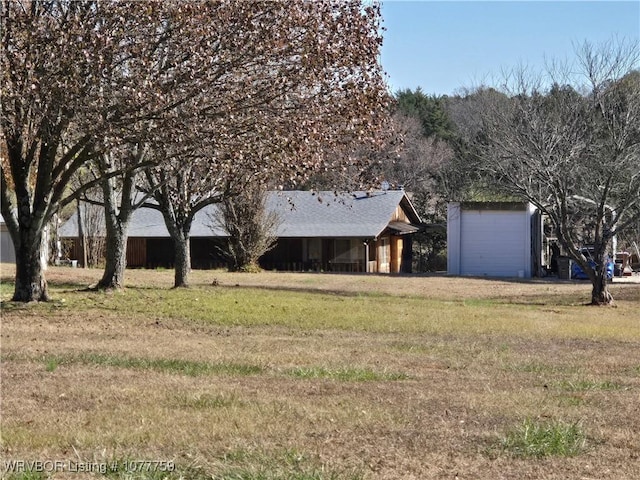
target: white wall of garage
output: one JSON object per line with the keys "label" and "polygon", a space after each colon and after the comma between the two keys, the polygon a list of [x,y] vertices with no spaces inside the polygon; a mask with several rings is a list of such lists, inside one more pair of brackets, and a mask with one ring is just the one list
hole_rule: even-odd
{"label": "white wall of garage", "polygon": [[447,240],[448,258],[448,273],[454,275],[501,277],[521,277],[528,278],[532,276],[532,251],[531,218],[536,209],[530,204],[504,203],[485,203],[487,204],[452,202],[448,206]]}

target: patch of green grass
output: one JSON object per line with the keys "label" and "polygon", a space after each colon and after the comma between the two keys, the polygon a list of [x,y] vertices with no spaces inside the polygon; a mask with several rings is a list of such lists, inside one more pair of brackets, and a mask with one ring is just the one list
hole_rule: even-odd
{"label": "patch of green grass", "polygon": [[3,280],[0,284],[0,297],[3,298],[10,298],[12,295],[14,291],[14,285],[11,283],[5,282],[4,278]]}
{"label": "patch of green grass", "polygon": [[[282,326],[299,329],[334,329],[379,332],[418,332],[434,334],[445,332],[468,336],[491,325],[498,330],[518,328],[514,323],[522,323],[522,306],[485,304],[478,302],[467,307],[461,302],[447,302],[447,308],[442,308],[444,301],[418,296],[396,296],[374,291],[337,293],[279,290],[268,288],[221,286],[195,286],[188,289],[173,289],[129,287],[123,291],[109,292],[64,291],[64,302],[60,301],[34,305],[32,309],[40,315],[56,311],[91,312],[99,309],[102,315],[109,314],[131,318],[146,318],[149,313],[149,305],[153,305],[153,316],[157,318],[225,326]],[[4,302],[3,310],[7,312],[18,310],[23,306]],[[51,285],[51,298],[59,298],[56,294],[57,286]],[[495,319],[511,318],[510,323]],[[385,315],[372,315],[372,312],[385,312]]]}
{"label": "patch of green grass", "polygon": [[405,380],[410,377],[404,373],[383,372],[377,372],[369,369],[347,368],[330,369],[323,367],[301,367],[289,370],[285,373],[293,378],[308,379],[329,379],[341,381],[354,381],[358,382],[377,381],[391,381]]}
{"label": "patch of green grass", "polygon": [[[470,337],[489,330],[495,335],[507,335],[572,338],[590,338],[597,337],[631,339],[640,338],[640,329],[631,321],[617,322],[599,320],[586,322],[584,312],[578,307],[556,306],[553,316],[549,314],[549,300],[555,305],[557,293],[535,304],[524,303],[516,295],[494,298],[466,299],[418,294],[393,294],[377,290],[377,286],[392,280],[379,277],[356,277],[362,285],[362,291],[347,291],[323,289],[305,289],[303,284],[317,282],[322,287],[329,285],[329,280],[337,277],[300,274],[297,288],[285,286],[280,289],[272,281],[279,278],[276,274],[265,276],[265,287],[239,285],[233,276],[216,287],[211,287],[211,272],[207,272],[207,282],[188,289],[170,289],[154,286],[152,275],[168,280],[162,272],[139,271],[140,281],[121,291],[97,292],[64,289],[72,283],[56,281],[49,284],[51,297],[56,301],[27,306],[2,301],[2,313],[45,315],[50,313],[63,314],[67,312],[92,314],[99,309],[101,316],[125,317],[132,320],[149,317],[151,304],[154,319],[169,319],[173,322],[183,322],[222,326],[281,326],[298,329],[334,329],[382,333],[409,333],[440,334]],[[625,307],[616,311],[618,317],[624,317]],[[371,312],[385,312],[376,316]]]}
{"label": "patch of green grass", "polygon": [[589,380],[578,380],[576,381],[565,381],[559,382],[555,385],[558,389],[570,392],[600,391],[608,391],[619,390],[625,387],[621,384],[609,381],[603,381],[601,382]]}
{"label": "patch of green grass", "polygon": [[200,362],[178,359],[150,359],[101,354],[97,353],[82,353],[74,355],[50,356],[46,357],[44,362],[48,365],[54,363],[58,365],[74,364],[74,363],[134,369],[151,370],[169,373],[175,373],[190,376],[215,375],[226,375],[241,376],[256,375],[262,373],[264,369],[260,366],[243,364],[227,363],[214,363]]}
{"label": "patch of green grass", "polygon": [[505,303],[499,300],[488,298],[483,298],[481,299],[465,299],[461,301],[462,306],[467,307],[481,307],[494,306]]}
{"label": "patch of green grass", "polygon": [[58,311],[63,310],[67,307],[66,300],[65,298],[56,299],[46,302],[34,302],[28,303],[20,302],[16,302],[9,300],[13,296],[13,291],[5,294],[0,289],[0,295],[5,299],[0,302],[0,309],[3,314],[16,313],[23,315],[51,314]]}
{"label": "patch of green grass", "polygon": [[570,373],[576,371],[576,367],[569,366],[565,367],[561,365],[556,365],[538,362],[529,362],[527,363],[513,363],[505,364],[503,368],[507,371],[527,373],[544,374]]}
{"label": "patch of green grass", "polygon": [[47,372],[53,372],[57,369],[58,365],[58,360],[55,358],[49,358],[46,363],[46,364],[45,368]]}
{"label": "patch of green grass", "polygon": [[577,423],[567,423],[559,421],[540,422],[528,419],[519,426],[507,433],[501,444],[503,450],[517,457],[536,457],[557,456],[568,457],[580,454],[585,449],[585,436]]}

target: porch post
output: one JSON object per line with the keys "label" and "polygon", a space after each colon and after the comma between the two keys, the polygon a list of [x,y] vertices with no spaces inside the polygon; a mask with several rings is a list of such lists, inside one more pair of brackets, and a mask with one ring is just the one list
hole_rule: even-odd
{"label": "porch post", "polygon": [[363,242],[365,247],[365,273],[369,273],[369,241],[365,239]]}

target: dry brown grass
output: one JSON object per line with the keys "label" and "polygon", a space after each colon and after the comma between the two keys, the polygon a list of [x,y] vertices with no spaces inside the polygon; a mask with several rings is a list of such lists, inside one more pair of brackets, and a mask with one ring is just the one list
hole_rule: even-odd
{"label": "dry brown grass", "polygon": [[[128,271],[130,287],[123,293],[100,294],[75,291],[98,280],[100,271],[54,268],[47,273],[55,299],[51,305],[2,305],[2,459],[109,459],[174,460],[187,479],[203,472],[215,478],[267,478],[326,479],[330,478],[405,479],[442,478],[591,478],[640,479],[640,314],[639,285],[613,285],[618,308],[585,307],[590,289],[583,283],[517,282],[439,277],[403,277],[301,274],[194,272],[194,288],[185,293],[171,290],[172,271]],[[577,422],[586,436],[586,450],[575,457],[518,458],[500,448],[500,439],[526,419]],[[193,306],[212,296],[215,301],[242,304],[251,320],[227,325],[221,312],[208,316]],[[346,379],[328,377],[306,378],[291,374],[298,368],[346,372]],[[269,299],[268,318],[251,317],[250,310],[266,291]],[[185,362],[205,369],[194,376],[180,370]],[[370,381],[358,381],[356,370],[379,375]],[[64,472],[53,478],[85,479],[84,474]],[[173,300],[184,301],[184,313],[166,307]],[[293,309],[307,320],[279,319]],[[234,373],[234,365],[255,366],[259,370]],[[4,264],[1,273],[4,284],[13,272]],[[334,320],[313,326],[323,316]],[[392,374],[403,374],[407,379],[395,380]],[[5,285],[3,299],[11,295]],[[147,300],[146,313],[139,305]]]}

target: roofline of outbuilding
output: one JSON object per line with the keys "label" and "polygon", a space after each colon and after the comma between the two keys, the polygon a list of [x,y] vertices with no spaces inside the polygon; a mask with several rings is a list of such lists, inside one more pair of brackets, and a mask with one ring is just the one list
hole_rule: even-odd
{"label": "roofline of outbuilding", "polygon": [[492,202],[479,202],[476,201],[472,202],[459,202],[462,210],[493,210],[516,211],[524,211],[528,210],[529,203],[527,202],[510,201]]}

